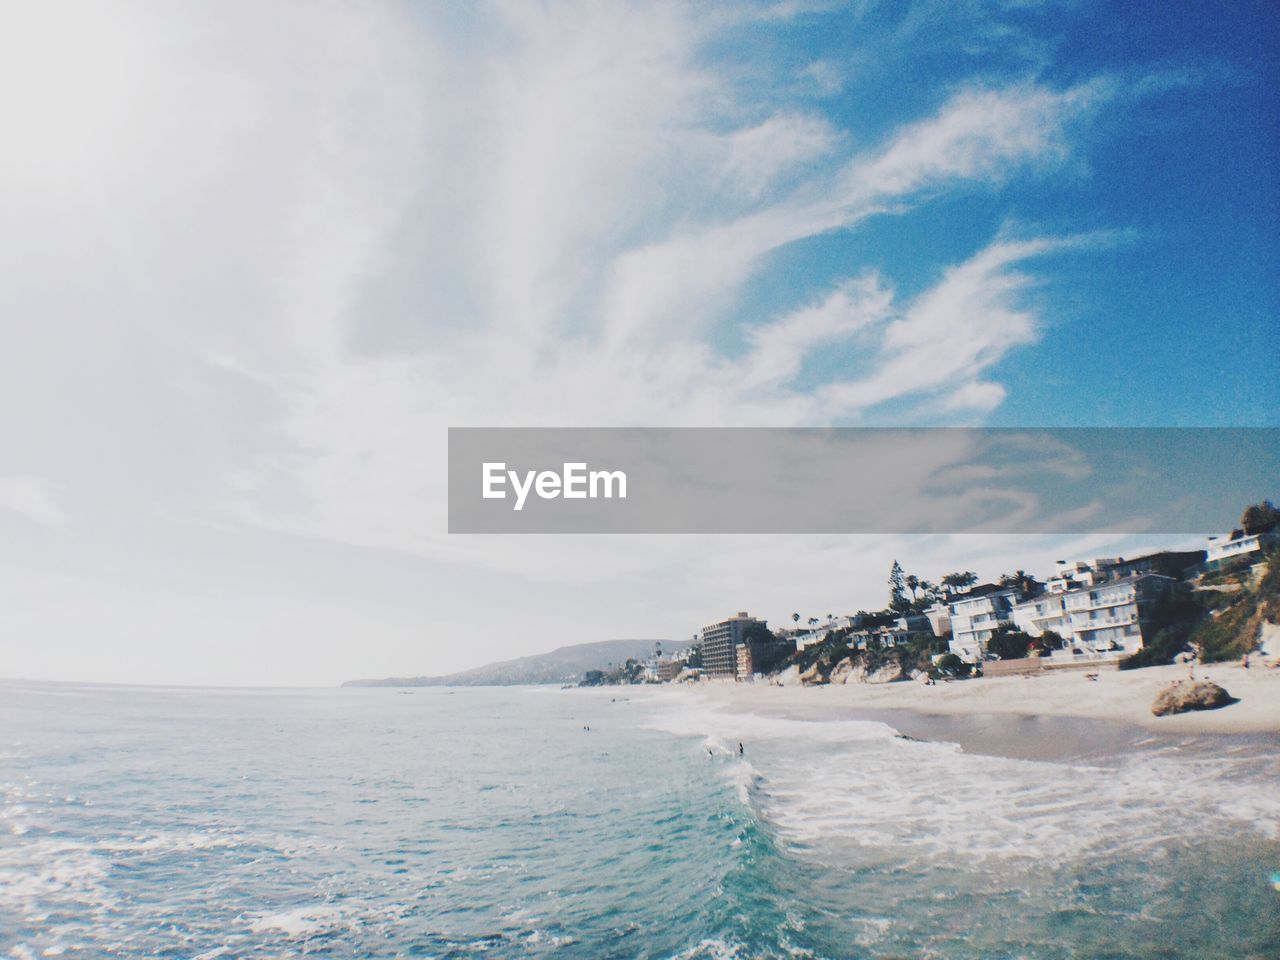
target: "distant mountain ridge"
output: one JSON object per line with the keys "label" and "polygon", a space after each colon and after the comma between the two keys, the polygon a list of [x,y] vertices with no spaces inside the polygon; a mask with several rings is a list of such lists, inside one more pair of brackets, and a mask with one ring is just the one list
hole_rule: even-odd
{"label": "distant mountain ridge", "polygon": [[645,659],[652,655],[656,643],[662,643],[664,650],[675,650],[677,643],[667,639],[616,639],[560,647],[549,652],[490,664],[447,675],[400,678],[366,679],[346,681],[342,686],[362,687],[373,686],[429,686],[518,685],[578,682],[588,670],[605,670],[609,664],[624,661],[628,658]]}

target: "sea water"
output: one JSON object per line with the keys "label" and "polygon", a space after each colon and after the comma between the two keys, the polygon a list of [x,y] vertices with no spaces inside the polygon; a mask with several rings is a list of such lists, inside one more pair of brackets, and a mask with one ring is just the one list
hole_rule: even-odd
{"label": "sea water", "polygon": [[801,720],[728,710],[691,690],[349,689],[327,691],[159,690],[9,683],[0,687],[0,951],[10,957],[241,958],[321,957],[558,958],[1272,958],[1280,956],[1280,896],[1271,878],[1280,865],[1280,754],[1264,740],[1160,740],[1045,761],[973,753],[947,741],[944,723],[930,741],[902,738],[891,725],[869,719]]}

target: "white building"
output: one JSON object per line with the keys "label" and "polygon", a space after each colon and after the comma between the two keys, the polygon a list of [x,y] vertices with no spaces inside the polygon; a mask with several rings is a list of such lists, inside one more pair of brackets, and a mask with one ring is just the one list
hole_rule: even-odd
{"label": "white building", "polygon": [[1012,621],[1016,627],[1031,636],[1036,637],[1040,636],[1046,631],[1052,631],[1065,637],[1070,633],[1065,598],[1067,594],[1065,590],[1051,591],[1046,592],[1027,600],[1014,604],[1012,608]]}
{"label": "white building", "polygon": [[1067,641],[1066,647],[1051,654],[1055,661],[1078,659],[1116,659],[1137,652],[1149,637],[1157,604],[1176,589],[1178,581],[1171,577],[1155,574],[1139,574],[1077,586],[1064,592],[1047,592],[1015,604],[1012,613],[1014,624],[1029,635],[1038,636],[1051,629]]}
{"label": "white building", "polygon": [[1055,653],[1058,658],[1093,656],[1119,658],[1133,654],[1143,647],[1146,633],[1153,628],[1153,616],[1159,602],[1170,595],[1177,586],[1177,581],[1170,577],[1153,574],[1141,574],[1070,592],[1065,597],[1067,637],[1071,643],[1066,649]]}
{"label": "white building", "polygon": [[1219,569],[1226,562],[1244,556],[1254,563],[1262,559],[1264,550],[1276,543],[1280,535],[1274,530],[1248,535],[1237,529],[1229,535],[1210,538],[1207,545],[1206,567],[1212,570]]}
{"label": "white building", "polygon": [[985,657],[987,643],[1000,625],[1012,623],[1012,606],[1022,592],[1018,587],[990,587],[977,587],[968,594],[955,598],[950,602],[951,637],[949,644],[950,651],[971,664],[980,661]]}

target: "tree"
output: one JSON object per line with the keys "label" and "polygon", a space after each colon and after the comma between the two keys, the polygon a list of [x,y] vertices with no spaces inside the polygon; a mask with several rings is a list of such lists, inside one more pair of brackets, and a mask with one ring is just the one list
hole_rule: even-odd
{"label": "tree", "polygon": [[1026,633],[1008,624],[1003,624],[997,627],[987,644],[987,653],[1003,660],[1021,659],[1025,657],[1034,639]]}
{"label": "tree", "polygon": [[794,622],[798,623],[800,619],[800,614],[797,612],[793,612],[791,616]]}
{"label": "tree", "polygon": [[1263,532],[1273,528],[1280,524],[1280,510],[1269,500],[1264,500],[1262,503],[1251,505],[1243,511],[1240,522],[1241,526],[1247,535]]}
{"label": "tree", "polygon": [[916,600],[918,591],[921,584],[921,580],[913,574],[906,576],[905,581],[906,586],[911,592],[913,601]]}
{"label": "tree", "polygon": [[967,677],[972,669],[971,665],[963,661],[960,657],[953,653],[948,653],[939,659],[937,666],[938,671],[943,675],[959,677]]}
{"label": "tree", "polygon": [[895,559],[892,564],[888,580],[889,590],[889,599],[888,608],[896,612],[902,612],[910,606],[905,595],[905,578],[903,569],[899,562]]}
{"label": "tree", "polygon": [[1033,646],[1037,647],[1043,651],[1050,651],[1062,649],[1067,646],[1067,641],[1057,632],[1046,628],[1033,642]]}
{"label": "tree", "polygon": [[976,573],[969,571],[946,574],[942,579],[942,584],[952,592],[958,591],[972,586],[977,583],[978,578]]}

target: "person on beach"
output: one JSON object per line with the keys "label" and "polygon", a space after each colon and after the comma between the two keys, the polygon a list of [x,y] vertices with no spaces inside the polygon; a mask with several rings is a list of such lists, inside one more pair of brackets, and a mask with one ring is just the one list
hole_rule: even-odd
{"label": "person on beach", "polygon": [[739,755],[742,756],[744,755],[744,747],[742,743],[743,742],[739,742]]}

